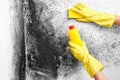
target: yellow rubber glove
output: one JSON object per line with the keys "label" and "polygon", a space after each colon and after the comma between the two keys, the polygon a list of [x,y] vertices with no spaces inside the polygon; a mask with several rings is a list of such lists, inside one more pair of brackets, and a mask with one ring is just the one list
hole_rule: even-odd
{"label": "yellow rubber glove", "polygon": [[[111,28],[115,21],[116,15],[107,13],[99,12],[97,12],[90,8],[84,4],[80,2],[73,7],[75,8],[70,8],[69,11],[69,18],[75,18],[79,21],[88,22],[95,22],[95,23],[100,25],[103,26],[110,28]],[[80,17],[81,16],[83,18],[78,17],[78,13]],[[77,14],[77,16],[74,15]]]}
{"label": "yellow rubber glove", "polygon": [[[84,22],[92,22],[79,14],[79,9],[77,13],[77,9],[73,8],[71,8],[68,10],[69,16],[68,14],[69,18],[76,18],[76,20]],[[75,10],[74,11],[74,9],[75,9]]]}
{"label": "yellow rubber glove", "polygon": [[70,50],[72,54],[75,58],[83,63],[84,67],[90,76],[92,78],[97,72],[102,71],[103,67],[104,67],[99,61],[89,54],[88,50],[84,41],[82,41],[83,45],[82,47],[81,45],[81,47],[75,44],[70,41],[69,40]]}

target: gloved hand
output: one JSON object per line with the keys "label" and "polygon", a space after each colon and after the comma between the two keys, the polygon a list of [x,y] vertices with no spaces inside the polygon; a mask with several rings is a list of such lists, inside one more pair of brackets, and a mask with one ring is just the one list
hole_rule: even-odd
{"label": "gloved hand", "polygon": [[71,8],[68,10],[69,12],[68,11],[69,15],[68,15],[70,19],[71,18],[76,18],[76,20],[84,22],[92,22],[86,18],[85,17],[80,15],[79,12],[80,11],[74,8]]}
{"label": "gloved hand", "polygon": [[84,4],[80,2],[73,7],[75,8],[70,8],[69,11],[69,18],[76,18],[76,20],[86,22],[95,22],[95,23],[100,25],[103,26],[110,28],[111,28],[115,21],[116,16],[113,14],[105,13],[101,12],[97,12],[90,8]]}
{"label": "gloved hand", "polygon": [[79,46],[75,44],[70,41],[69,40],[70,50],[72,54],[75,58],[83,63],[84,67],[90,76],[91,77],[93,77],[95,74],[96,73],[102,70],[104,66],[96,59],[92,56],[89,54],[88,50],[84,41],[83,42],[82,40],[83,46]]}

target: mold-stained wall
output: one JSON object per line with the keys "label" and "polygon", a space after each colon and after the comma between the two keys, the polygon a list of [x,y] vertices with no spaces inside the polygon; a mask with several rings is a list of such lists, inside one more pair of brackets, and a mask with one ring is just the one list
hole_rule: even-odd
{"label": "mold-stained wall", "polygon": [[[120,69],[120,27],[119,27],[115,25],[110,29],[103,27],[93,23],[89,23],[77,22],[76,20],[68,18],[68,8],[72,7],[80,1],[97,11],[106,12],[119,15],[120,13],[120,0],[113,1],[111,0],[23,0],[22,5],[21,5],[23,9],[22,14],[20,14],[23,18],[23,22],[22,26],[24,31],[24,36],[23,36],[25,44],[24,45],[25,54],[23,54],[25,58],[24,61],[25,61],[24,66],[25,73],[24,79],[27,80],[93,80],[95,79],[91,79],[83,67],[81,63],[74,58],[69,51],[68,40],[68,36],[67,34],[68,30],[68,26],[73,25],[74,25],[79,29],[81,36],[81,37],[86,43],[90,53],[92,55],[97,59],[103,63],[105,67],[103,71],[103,72],[109,79],[110,80],[120,80],[120,75],[119,77]],[[22,79],[17,79],[20,80],[24,80]]]}

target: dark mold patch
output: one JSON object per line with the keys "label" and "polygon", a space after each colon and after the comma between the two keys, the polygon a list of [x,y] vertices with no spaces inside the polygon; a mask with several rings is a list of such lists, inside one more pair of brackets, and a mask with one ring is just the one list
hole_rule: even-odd
{"label": "dark mold patch", "polygon": [[40,3],[36,3],[32,0],[24,0],[29,3],[24,6],[26,10],[24,14],[28,16],[24,19],[27,19],[28,22],[25,22],[26,32],[26,37],[27,61],[27,65],[29,68],[30,69],[39,72],[47,73],[48,74],[52,77],[56,78],[57,76],[57,70],[60,65],[72,66],[72,68],[78,64],[78,61],[70,55],[70,52],[66,52],[67,42],[68,38],[63,36],[64,37],[58,37],[60,38],[55,37],[55,31],[50,19],[45,17],[43,18],[45,18],[44,22],[41,18],[42,11],[47,9],[47,5],[45,3],[38,1]]}

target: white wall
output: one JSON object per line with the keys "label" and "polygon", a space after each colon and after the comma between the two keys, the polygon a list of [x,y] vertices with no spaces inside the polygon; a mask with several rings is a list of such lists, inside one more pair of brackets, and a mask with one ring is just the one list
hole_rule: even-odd
{"label": "white wall", "polygon": [[10,21],[9,16],[9,4],[8,0],[2,0],[0,3],[0,80],[9,80],[10,79],[9,74],[10,76],[10,69],[11,57],[12,55],[11,56],[12,53],[11,44],[10,29],[10,24],[9,19]]}

